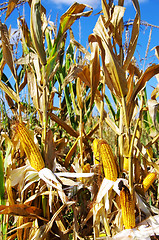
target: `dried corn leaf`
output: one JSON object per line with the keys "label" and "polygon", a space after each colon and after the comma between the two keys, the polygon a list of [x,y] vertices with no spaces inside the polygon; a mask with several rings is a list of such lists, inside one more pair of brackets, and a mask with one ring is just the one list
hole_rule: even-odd
{"label": "dried corn leaf", "polygon": [[82,72],[83,66],[81,65],[71,64],[70,68],[69,68],[67,76],[66,76],[62,85],[62,89],[64,89],[65,86],[69,83],[76,79],[79,73],[80,74]]}
{"label": "dried corn leaf", "polygon": [[155,100],[159,95],[159,84],[157,84],[157,87],[152,91],[151,95],[151,99]]}
{"label": "dried corn leaf", "polygon": [[43,110],[40,107],[40,98],[42,98],[42,93],[39,88],[37,84],[36,78],[34,72],[32,71],[27,71],[27,75],[28,89],[30,93],[30,95],[31,97],[35,107],[39,114],[40,119],[41,121],[42,117],[40,110]]}
{"label": "dried corn leaf", "polygon": [[0,22],[0,29],[1,37],[2,45],[3,53],[3,57],[5,61],[8,65],[14,77],[15,79],[16,77],[16,72],[14,63],[12,50],[9,39],[9,35],[8,30],[6,25]]}
{"label": "dried corn leaf", "polygon": [[147,68],[144,73],[143,73],[135,86],[135,87],[130,98],[129,103],[133,102],[135,99],[140,90],[144,88],[147,81],[148,81],[155,75],[159,73],[159,63],[158,65],[154,64],[153,65]]}
{"label": "dried corn leaf", "polygon": [[113,51],[113,47],[112,47],[110,39],[105,27],[105,21],[103,17],[101,15],[98,20],[94,29],[94,33],[95,33],[98,43],[101,49],[102,62],[105,76],[106,82],[107,85],[112,92],[115,92],[116,95],[121,98],[122,97],[126,96],[128,90],[127,88],[127,84],[124,71],[120,65],[118,59]]}
{"label": "dried corn leaf", "polygon": [[158,59],[159,59],[159,46],[156,46],[155,49],[155,54]]}
{"label": "dried corn leaf", "polygon": [[[92,9],[91,7],[85,4],[80,4],[76,2],[61,16],[60,21],[60,28],[59,30],[62,34],[68,30],[75,21],[77,19],[83,16],[86,17],[90,16],[92,12]],[[89,7],[91,10],[89,11],[83,12],[86,7]]]}
{"label": "dried corn leaf", "polygon": [[19,0],[9,0],[8,4],[7,9],[5,20],[6,20],[15,8]]}
{"label": "dried corn leaf", "polygon": [[94,175],[93,171],[92,173],[88,173],[74,172],[57,172],[56,175],[57,177],[61,177],[76,178],[82,178],[83,176],[83,178],[95,176]]}
{"label": "dried corn leaf", "polygon": [[14,232],[19,229],[24,229],[31,228],[33,226],[33,222],[27,222],[25,223],[20,226],[13,229],[8,232],[8,235],[11,235],[12,232]]}
{"label": "dried corn leaf", "polygon": [[71,159],[76,149],[77,144],[80,138],[80,135],[76,140],[71,148],[67,154],[65,158],[64,166],[67,168],[69,165]]}
{"label": "dried corn leaf", "polygon": [[153,123],[157,131],[157,127],[156,118],[157,112],[159,108],[159,102],[158,104],[157,100],[155,100],[149,99],[147,102],[149,113]]}
{"label": "dried corn leaf", "polygon": [[19,97],[11,88],[7,86],[0,80],[0,88],[13,100],[18,103],[20,102],[20,98]]}
{"label": "dried corn leaf", "polygon": [[91,51],[91,55],[90,70],[91,89],[91,95],[90,108],[92,107],[97,88],[99,84],[100,78],[100,69],[99,52],[99,48],[97,40],[93,34],[92,33],[89,37],[89,42]]}
{"label": "dried corn leaf", "polygon": [[1,205],[0,208],[0,214],[10,214],[19,216],[23,216],[28,217],[37,218],[41,215],[42,211],[42,210],[33,206],[31,206],[24,204],[16,204],[9,206]]}
{"label": "dried corn leaf", "polygon": [[109,20],[110,16],[109,9],[109,7],[106,1],[104,0],[102,0],[102,9],[104,16],[106,19],[107,20]]}
{"label": "dried corn leaf", "polygon": [[133,6],[134,4],[135,9],[140,17],[140,8],[138,0],[132,0]]}
{"label": "dried corn leaf", "polygon": [[5,93],[5,98],[7,101],[8,105],[10,108],[13,114],[16,114],[17,107],[15,107],[15,105],[13,101],[9,96],[9,95]]}
{"label": "dried corn leaf", "polygon": [[134,20],[132,32],[131,37],[129,44],[128,51],[127,49],[127,54],[126,58],[124,62],[123,69],[125,70],[127,69],[132,58],[134,54],[136,47],[139,34],[140,22],[140,15],[138,14],[136,14],[136,16]]}
{"label": "dried corn leaf", "polygon": [[15,63],[18,65],[28,65],[34,62],[33,61],[36,57],[37,59],[37,54],[35,54],[31,52],[29,53],[23,57],[21,57],[18,59],[17,59]]}
{"label": "dried corn leaf", "polygon": [[77,138],[79,135],[79,133],[72,128],[72,127],[67,124],[62,120],[59,118],[53,113],[48,113],[48,114],[53,121],[54,121],[64,129],[65,129],[67,133],[68,133],[72,136]]}
{"label": "dried corn leaf", "polygon": [[70,43],[71,43],[78,48],[80,52],[84,53],[87,57],[88,58],[90,58],[90,54],[86,48],[85,48],[79,43],[74,39],[74,37],[72,29],[70,27],[69,31],[70,35]]}
{"label": "dried corn leaf", "polygon": [[41,1],[39,0],[32,0],[31,7],[31,16],[30,23],[31,31],[31,35],[34,45],[35,48],[38,54],[42,64],[45,65],[46,63],[46,55],[43,42],[42,24],[41,19]]}
{"label": "dried corn leaf", "polygon": [[116,30],[117,30],[120,23],[124,15],[125,10],[126,8],[121,6],[117,6],[117,4],[114,8],[112,17],[111,22]]}
{"label": "dried corn leaf", "polygon": [[90,76],[90,70],[88,65],[84,66],[82,71],[78,73],[78,77],[89,87],[91,87]]}
{"label": "dried corn leaf", "polygon": [[[19,18],[18,20],[18,24],[20,31],[21,29],[22,44],[23,49],[24,53],[27,53],[25,54],[29,53],[29,49],[28,51],[27,47],[31,48],[35,48],[33,46],[33,44],[31,40],[30,32],[26,22],[24,18]],[[21,25],[20,23],[21,21]]]}
{"label": "dried corn leaf", "polygon": [[19,92],[21,92],[27,84],[27,74],[25,73],[24,79],[20,86],[19,87]]}

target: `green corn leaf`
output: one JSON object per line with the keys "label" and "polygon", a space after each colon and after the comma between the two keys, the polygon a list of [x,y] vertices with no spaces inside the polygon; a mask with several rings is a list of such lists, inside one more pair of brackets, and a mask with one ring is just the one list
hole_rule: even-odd
{"label": "green corn leaf", "polygon": [[114,121],[115,121],[115,115],[116,115],[112,105],[107,95],[105,95],[105,99],[109,110],[111,115],[112,116]]}

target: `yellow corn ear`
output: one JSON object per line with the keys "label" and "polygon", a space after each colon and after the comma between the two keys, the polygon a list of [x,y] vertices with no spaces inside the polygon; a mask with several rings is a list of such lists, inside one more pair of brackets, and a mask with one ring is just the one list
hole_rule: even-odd
{"label": "yellow corn ear", "polygon": [[125,227],[125,229],[130,229],[135,227],[135,203],[133,198],[130,193],[129,189],[124,185],[122,181],[120,181],[119,185],[120,195],[120,201],[122,213],[122,217],[123,223]]}
{"label": "yellow corn ear", "polygon": [[22,146],[30,163],[31,166],[38,171],[45,167],[43,159],[39,150],[33,140],[28,130],[23,123],[16,123],[15,126],[16,133],[17,133],[20,140]]}
{"label": "yellow corn ear", "polygon": [[94,139],[93,144],[93,148],[94,160],[94,164],[99,164],[99,154],[98,147],[99,139]]}
{"label": "yellow corn ear", "polygon": [[108,143],[104,140],[100,140],[99,144],[98,147],[99,145],[100,158],[102,161],[103,166],[104,170],[105,178],[110,180],[115,181],[117,180],[117,174],[118,176],[117,169],[117,165],[111,148]]}
{"label": "yellow corn ear", "polygon": [[89,163],[86,163],[83,167],[83,173],[90,173],[90,168],[91,168]]}
{"label": "yellow corn ear", "polygon": [[143,181],[143,184],[144,192],[146,192],[154,181],[155,181],[157,174],[156,172],[151,172],[153,173],[149,173],[145,178]]}

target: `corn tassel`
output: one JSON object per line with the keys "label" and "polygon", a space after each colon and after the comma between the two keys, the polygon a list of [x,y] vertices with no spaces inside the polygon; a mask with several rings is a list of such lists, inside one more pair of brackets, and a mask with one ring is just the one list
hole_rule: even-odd
{"label": "corn tassel", "polygon": [[43,159],[39,150],[33,140],[24,124],[20,123],[16,123],[15,126],[16,133],[17,133],[20,140],[22,146],[30,163],[31,166],[38,171],[45,167]]}
{"label": "corn tassel", "polygon": [[128,188],[124,185],[122,181],[119,184],[120,195],[120,202],[121,206],[122,214],[123,223],[125,227],[125,229],[130,229],[135,227],[135,203],[132,197]]}
{"label": "corn tassel", "polygon": [[99,148],[100,158],[102,161],[104,170],[105,178],[110,180],[115,181],[117,180],[117,174],[118,176],[117,169],[117,165],[114,157],[113,154],[112,150],[108,143],[104,140],[100,140],[99,145],[98,143]]}
{"label": "corn tassel", "polygon": [[99,164],[99,154],[98,147],[99,139],[94,139],[93,144],[93,148],[94,160],[94,164]]}
{"label": "corn tassel", "polygon": [[150,188],[151,184],[155,181],[157,174],[156,172],[151,172],[153,173],[149,173],[145,178],[143,181],[143,185],[144,191],[145,192]]}

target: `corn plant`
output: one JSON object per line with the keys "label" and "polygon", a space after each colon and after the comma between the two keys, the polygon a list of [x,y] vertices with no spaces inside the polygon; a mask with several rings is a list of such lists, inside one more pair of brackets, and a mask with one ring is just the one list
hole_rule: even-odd
{"label": "corn plant", "polygon": [[[4,23],[0,22],[0,26],[2,45],[0,58],[1,74],[0,87],[11,110],[12,118],[6,118],[5,101],[2,105],[1,121],[8,119],[9,125],[3,124],[1,131],[1,185],[1,196],[3,200],[0,210],[2,215],[1,224],[4,237],[8,234],[10,239],[99,239],[104,237],[116,239],[118,233],[122,234],[126,228],[129,235],[138,231],[140,222],[146,219],[152,214],[158,223],[157,193],[157,176],[159,168],[152,151],[159,138],[156,122],[157,108],[157,88],[153,91],[150,103],[146,100],[145,88],[146,84],[151,78],[159,73],[159,64],[152,64],[143,71],[137,66],[134,56],[137,44],[141,22],[140,17],[140,8],[138,0],[132,0],[136,13],[132,26],[130,39],[125,40],[125,34],[123,17],[125,12],[124,1],[120,1],[115,5],[114,1],[101,0],[102,11],[100,13],[92,34],[88,36],[89,46],[89,51],[75,40],[71,26],[81,16],[89,17],[92,12],[92,8],[84,4],[75,3],[61,16],[59,27],[46,18],[46,11],[40,0],[33,0],[28,2],[30,7],[31,16],[29,29],[28,24],[23,17],[18,17],[18,24],[21,34],[22,56],[16,60],[10,41],[10,33]],[[147,121],[147,134],[152,123],[156,133],[151,139],[144,142],[142,138]],[[6,10],[6,19],[19,4],[25,3],[21,1],[9,1]],[[4,73],[4,65],[7,64],[13,77],[14,84],[12,84]],[[28,93],[28,100],[23,101],[21,94],[26,88]],[[151,218],[149,218],[150,225],[147,229],[147,234],[152,235],[152,226]],[[70,34],[70,42],[66,47],[67,30]],[[98,117],[92,116],[95,106],[98,111]],[[59,100],[59,106],[55,106],[55,93]],[[152,225],[156,235],[158,234],[156,226]],[[110,91],[113,101],[109,97],[108,91]],[[151,197],[151,192],[155,192],[155,197]],[[2,181],[6,182],[5,189]],[[90,10],[84,11],[87,6]],[[79,55],[75,55],[78,49]],[[107,103],[108,109],[104,108]],[[115,139],[112,145],[112,138]]]}

